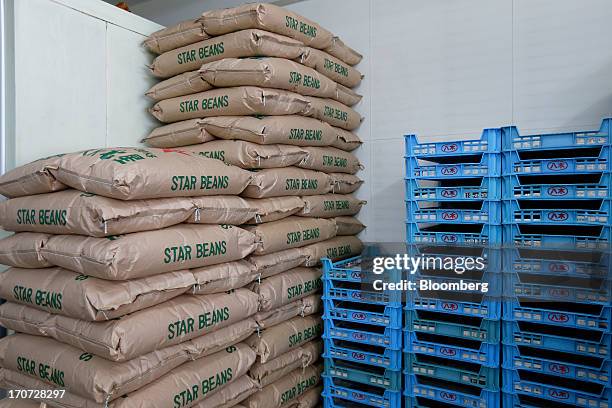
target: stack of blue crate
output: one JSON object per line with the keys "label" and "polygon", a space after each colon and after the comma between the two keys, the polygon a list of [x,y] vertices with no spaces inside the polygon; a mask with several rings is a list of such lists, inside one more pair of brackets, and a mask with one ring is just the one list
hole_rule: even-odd
{"label": "stack of blue crate", "polygon": [[[500,377],[501,257],[499,253],[501,242],[501,139],[499,129],[486,129],[479,140],[435,143],[420,143],[414,135],[406,136],[406,230],[409,254],[414,257],[457,260],[468,257],[483,257],[486,261],[486,269],[457,273],[455,269],[423,268],[407,279],[416,283],[416,289],[408,293],[405,311],[404,363],[406,407],[452,406],[475,407],[498,407],[500,403]],[[421,281],[437,283],[462,281],[474,283],[487,282],[489,292],[468,294],[455,291],[437,291],[419,287]]]}
{"label": "stack of blue crate", "polygon": [[610,277],[610,162],[610,120],[605,120],[600,131],[521,136],[515,127],[502,128],[502,141],[504,150],[503,207],[505,249],[504,253],[503,356],[503,377],[504,407],[577,407],[608,408],[612,407],[612,311]]}
{"label": "stack of blue crate", "polygon": [[[402,293],[398,291],[374,291],[368,284],[367,271],[362,270],[362,257],[357,257],[334,263],[327,259],[323,259],[324,313],[324,390],[323,395],[325,408],[346,407],[367,407],[400,408],[402,401],[401,395],[402,385],[401,359],[402,347]],[[392,277],[388,279],[399,279],[399,277]]]}

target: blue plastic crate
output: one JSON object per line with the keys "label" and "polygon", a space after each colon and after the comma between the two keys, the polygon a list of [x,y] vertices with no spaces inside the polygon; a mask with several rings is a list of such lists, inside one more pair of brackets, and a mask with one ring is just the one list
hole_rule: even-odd
{"label": "blue plastic crate", "polygon": [[503,321],[502,339],[503,345],[519,345],[574,354],[589,357],[608,359],[612,358],[612,351],[611,342],[612,334],[603,332],[585,332],[586,335],[556,329],[552,331],[543,325],[525,325],[521,326],[518,322],[508,321]]}
{"label": "blue plastic crate", "polygon": [[[505,408],[546,408],[550,407],[550,401],[535,397],[530,395],[514,394],[507,393],[503,392],[502,395],[502,406]],[[557,408],[572,408],[575,406],[562,403],[558,401],[553,405]]]}
{"label": "blue plastic crate", "polygon": [[406,200],[422,200],[455,201],[490,200],[498,200],[502,198],[502,190],[501,177],[487,177],[489,176],[464,179],[450,179],[442,181],[418,180],[411,178],[405,178],[405,184]]}
{"label": "blue plastic crate", "polygon": [[[507,393],[512,393],[528,395],[551,401],[551,405],[557,402],[568,404],[578,407],[608,408],[612,402],[612,388],[604,386],[594,387],[591,393],[566,387],[556,384],[544,383],[532,380],[529,375],[525,375],[526,379],[521,377],[528,371],[514,370],[504,370],[502,374],[503,382],[503,391]],[[575,386],[580,387],[579,383],[575,383]]]}
{"label": "blue plastic crate", "polygon": [[[463,229],[470,232],[461,232],[457,230],[460,228],[451,228],[463,224],[436,224],[433,226],[427,226],[420,224],[406,222],[406,236],[408,243],[433,243],[457,245],[457,244],[466,245],[500,245],[502,242],[502,227],[497,225],[481,224],[483,225],[473,224],[475,225],[467,224],[467,226],[472,226],[477,228]],[[438,231],[444,229],[448,231]]]}
{"label": "blue plastic crate", "polygon": [[469,155],[477,153],[492,153],[501,151],[501,132],[499,128],[484,129],[479,139],[474,137],[464,140],[455,140],[440,142],[428,142],[420,140],[418,136],[413,134],[404,136],[405,144],[405,152],[406,156],[421,157],[433,157],[437,156],[446,157],[450,156],[455,157],[461,155]]}
{"label": "blue plastic crate", "polygon": [[602,172],[597,174],[593,174],[585,178],[584,176],[578,177],[569,176],[560,181],[554,176],[539,177],[536,175],[512,175],[502,177],[502,186],[504,199],[516,199],[563,200],[602,199],[606,199],[610,198],[610,174]]}
{"label": "blue plastic crate", "polygon": [[580,277],[603,277],[607,279],[612,279],[612,271],[610,261],[610,254],[606,252],[590,251],[556,251],[542,250],[511,248],[503,249],[504,267],[504,272],[532,274],[547,274],[557,276]]}
{"label": "blue plastic crate", "polygon": [[368,345],[330,338],[324,334],[324,351],[323,358],[331,358],[360,363],[365,364],[373,365],[396,371],[401,369],[401,350],[392,350],[387,348]]}
{"label": "blue plastic crate", "polygon": [[500,203],[493,201],[481,201],[476,209],[469,209],[455,208],[451,205],[444,205],[448,203],[431,200],[422,200],[420,201],[410,201],[406,202],[407,219],[411,222],[423,223],[426,222],[439,222],[476,223],[483,224],[481,223],[500,224],[502,219]]}
{"label": "blue plastic crate", "polygon": [[[611,211],[610,200],[603,200],[599,203],[593,203],[599,205],[599,209],[566,209],[562,201],[555,201],[549,205],[547,209],[537,209],[521,208],[521,202],[514,200],[506,200],[502,204],[504,224],[517,223],[549,224],[554,225],[564,224],[601,225],[609,225],[611,220]],[[530,199],[525,204],[533,203]],[[546,200],[543,203],[552,201]]]}
{"label": "blue plastic crate", "polygon": [[336,398],[378,408],[397,408],[401,407],[402,399],[402,393],[399,391],[392,391],[378,387],[366,386],[362,384],[323,375],[324,391],[323,396],[326,398]]}
{"label": "blue plastic crate", "polygon": [[501,322],[498,320],[493,320],[477,317],[470,317],[449,315],[445,313],[441,313],[425,311],[413,310],[406,308],[405,312],[406,316],[406,328],[408,331],[429,333],[443,336],[482,341],[491,344],[499,344],[501,336]]}
{"label": "blue plastic crate", "polygon": [[536,150],[589,147],[606,145],[610,145],[612,140],[611,133],[610,119],[604,119],[599,130],[546,134],[520,135],[516,126],[505,127],[501,128],[501,135],[503,150]]}
{"label": "blue plastic crate", "polygon": [[391,328],[402,328],[402,310],[400,306],[374,305],[362,303],[344,301],[340,301],[333,299],[327,299],[323,296],[324,304],[324,318],[364,323],[367,324],[383,326]]}
{"label": "blue plastic crate", "polygon": [[[555,351],[544,355],[542,349],[503,345],[503,368],[508,369],[520,369],[565,378],[591,382],[603,385],[609,385],[612,377],[612,361],[608,359],[587,359],[583,356],[569,354],[570,358],[561,357],[559,353]],[[595,360],[593,366],[586,365],[587,361]]]}
{"label": "blue plastic crate", "polygon": [[380,387],[393,391],[401,391],[402,387],[402,372],[373,366],[340,360],[332,359],[324,359],[325,371],[325,375],[329,377],[334,377],[358,383]]}
{"label": "blue plastic crate", "polygon": [[[530,175],[534,174],[541,175],[551,175],[584,174],[591,173],[610,172],[611,168],[610,159],[610,146],[602,146],[597,155],[581,157],[562,158],[522,159],[521,152],[515,151],[510,151],[502,153],[503,171],[504,175]],[[576,154],[580,154],[579,149]]]}
{"label": "blue plastic crate", "polygon": [[405,382],[406,384],[405,396],[415,398],[420,397],[460,407],[496,408],[500,406],[500,392],[491,391],[480,389],[476,387],[470,387],[460,384],[456,384],[441,380],[431,379],[411,374],[406,374]]}
{"label": "blue plastic crate", "polygon": [[384,347],[394,350],[401,350],[402,346],[402,328],[388,328],[381,326],[369,325],[360,323],[329,319],[324,319],[324,327],[326,337],[358,343]]}
{"label": "blue plastic crate", "polygon": [[565,304],[560,309],[557,302],[540,302],[538,303],[526,302],[521,303],[515,300],[504,301],[503,319],[509,321],[518,321],[582,329],[610,331],[612,327],[612,306],[606,305],[588,305],[590,310],[586,311],[579,311],[582,305],[578,303],[573,304],[575,312],[565,310]]}
{"label": "blue plastic crate", "polygon": [[[502,161],[500,153],[482,153],[476,158],[478,162],[444,164],[438,162],[439,158],[433,157],[426,159],[419,159],[412,157],[405,158],[406,178],[425,179],[434,180],[439,179],[462,178],[487,177],[500,177],[502,174]],[[466,156],[460,156],[457,158],[468,157]]]}
{"label": "blue plastic crate", "polygon": [[323,296],[325,299],[346,301],[369,304],[401,307],[403,293],[400,291],[366,291],[361,288],[361,283],[340,281],[324,279],[323,284],[324,291]]}
{"label": "blue plastic crate", "polygon": [[[557,226],[543,225],[537,225],[528,223],[524,224],[512,224],[503,225],[504,244],[526,247],[538,248],[565,249],[569,250],[576,249],[606,249],[610,247],[611,231],[611,226],[592,226],[570,225]],[[556,235],[559,234],[565,234],[573,231],[574,235]],[[591,228],[586,234],[587,226]]]}
{"label": "blue plastic crate", "polygon": [[479,341],[437,336],[426,336],[424,333],[418,332],[405,331],[404,350],[405,353],[417,353],[475,363],[481,364],[488,367],[500,367],[500,344],[491,344]]}

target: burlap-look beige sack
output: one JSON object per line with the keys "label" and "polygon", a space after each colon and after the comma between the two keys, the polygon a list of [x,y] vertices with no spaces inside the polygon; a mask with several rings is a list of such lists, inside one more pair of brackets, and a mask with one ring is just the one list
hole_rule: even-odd
{"label": "burlap-look beige sack", "polygon": [[333,193],[340,194],[348,194],[352,193],[358,189],[362,185],[364,181],[355,175],[343,173],[329,173],[332,180],[333,188],[332,187]]}
{"label": "burlap-look beige sack", "polygon": [[243,375],[243,376],[221,388],[211,396],[192,406],[194,408],[230,408],[243,401],[258,391],[259,387],[257,383],[247,375]]}
{"label": "burlap-look beige sack", "polygon": [[357,214],[366,202],[358,199],[351,195],[328,194],[326,195],[306,196],[301,199],[304,201],[304,208],[296,215],[307,217],[313,217],[328,218],[349,215],[353,215]]}
{"label": "burlap-look beige sack", "polygon": [[207,91],[214,88],[214,87],[203,78],[199,71],[196,70],[177,75],[160,82],[151,87],[145,94],[148,97],[156,101]]}
{"label": "burlap-look beige sack", "polygon": [[15,168],[4,173],[0,178],[0,194],[9,198],[46,193],[65,189],[68,187],[55,178],[51,171],[57,167],[62,155],[57,155],[37,160]]}
{"label": "burlap-look beige sack", "polygon": [[207,39],[210,37],[205,31],[200,21],[196,19],[194,20],[187,20],[173,26],[162,29],[151,34],[143,43],[146,48],[153,52],[158,54]]}
{"label": "burlap-look beige sack", "polygon": [[248,258],[249,262],[254,265],[256,271],[260,274],[262,279],[271,276],[284,272],[302,265],[306,261],[307,257],[301,250],[300,248],[295,248],[260,256],[252,255]]}
{"label": "burlap-look beige sack", "polygon": [[281,251],[286,249],[302,247],[311,243],[319,242],[335,236],[337,228],[333,221],[320,218],[315,218],[295,217],[293,216],[277,221],[265,223],[245,228],[256,235],[259,244],[254,253],[258,255],[268,254]]}
{"label": "burlap-look beige sack", "polygon": [[297,213],[302,209],[304,204],[300,197],[286,196],[284,197],[276,197],[257,199],[247,199],[247,202],[252,206],[258,209],[257,214],[251,223],[265,223],[283,219]]}
{"label": "burlap-look beige sack", "polygon": [[346,173],[353,174],[360,170],[362,166],[357,158],[351,153],[332,147],[302,147],[308,154],[297,166],[302,168],[326,172],[327,173]]}
{"label": "burlap-look beige sack", "polygon": [[224,263],[216,265],[193,269],[190,270],[195,278],[196,282],[192,293],[197,294],[210,294],[223,292],[243,287],[257,279],[259,275],[254,266],[245,260],[239,260],[239,261]]}
{"label": "burlap-look beige sack", "polygon": [[246,223],[253,219],[258,214],[259,209],[251,203],[239,196],[228,196],[193,197],[192,200],[196,209],[191,217],[187,221],[188,223],[201,224],[216,224],[239,225]]}
{"label": "burlap-look beige sack", "polygon": [[230,88],[219,88],[200,93],[172,98],[157,102],[149,111],[156,118],[162,122],[173,122],[196,118],[219,116],[264,115],[291,115],[309,111],[310,102],[304,96],[288,91],[273,89],[245,86]]}
{"label": "burlap-look beige sack", "polygon": [[10,268],[0,275],[0,297],[18,303],[24,304],[54,314],[59,314],[87,321],[100,321],[113,319],[166,301],[185,292],[197,282],[191,272],[187,270],[167,273],[145,278],[126,281],[108,281],[80,274],[57,267],[52,268],[32,269]]}
{"label": "burlap-look beige sack", "polygon": [[206,143],[183,148],[197,155],[213,159],[221,160],[229,164],[246,169],[278,168],[292,166],[297,164],[304,160],[307,156],[307,152],[301,147],[286,145],[262,145],[250,142],[238,140],[217,140]]}
{"label": "burlap-look beige sack", "polygon": [[52,265],[41,256],[40,249],[46,244],[51,235],[40,233],[33,233],[26,232],[15,234],[0,240],[0,264],[10,266],[25,268],[44,268]]}
{"label": "burlap-look beige sack", "polygon": [[353,130],[359,127],[363,118],[360,115],[360,114],[351,108],[339,102],[326,98],[321,98],[310,96],[303,96],[309,102],[309,107],[300,113],[326,122],[333,126],[348,130]]}
{"label": "burlap-look beige sack", "polygon": [[200,19],[205,30],[210,35],[220,35],[244,29],[256,28],[284,35],[296,39],[309,46],[316,48],[325,48],[332,45],[333,34],[316,23],[294,12],[275,5],[263,3],[253,3],[232,8],[210,11],[203,13]]}
{"label": "burlap-look beige sack", "polygon": [[352,151],[359,147],[362,143],[361,139],[354,133],[340,128],[333,128],[336,132],[336,138],[332,145],[332,146],[340,149],[346,151]]}
{"label": "burlap-look beige sack", "polygon": [[98,237],[158,229],[184,222],[194,212],[194,205],[189,198],[178,197],[174,198],[123,201],[70,189],[57,192],[15,198],[0,203],[0,225],[6,231],[27,231],[57,234],[77,234]]}
{"label": "burlap-look beige sack", "polygon": [[265,363],[258,362],[257,360],[249,370],[249,376],[255,380],[263,387],[279,380],[293,371],[299,368],[305,368],[318,360],[323,351],[323,345],[321,340],[308,342],[303,346],[283,354]]}
{"label": "burlap-look beige sack", "polygon": [[305,48],[298,59],[300,63],[314,69],[318,72],[328,77],[338,83],[350,88],[354,88],[360,84],[363,76],[359,71],[341,60],[323,51],[312,48]]}
{"label": "burlap-look beige sack", "polygon": [[181,343],[209,333],[243,320],[257,312],[257,295],[246,289],[238,289],[229,294],[225,293],[205,295],[183,295],[155,306],[132,313],[119,319],[106,322],[89,322],[59,315],[54,315],[25,306],[12,303],[0,304],[0,322],[7,328],[24,333],[48,336],[104,358],[115,361],[125,361],[161,348]]}
{"label": "burlap-look beige sack", "polygon": [[321,401],[321,397],[323,390],[323,385],[319,385],[310,389],[299,397],[298,398],[298,403],[294,408],[314,408],[320,406]]}
{"label": "burlap-look beige sack", "polygon": [[338,227],[337,236],[357,235],[367,227],[357,219],[353,217],[336,217],[335,220]]}
{"label": "burlap-look beige sack", "polygon": [[255,236],[250,232],[233,226],[181,224],[164,229],[135,233],[105,238],[86,237],[70,235],[58,235],[51,237],[41,252],[44,258],[53,264],[70,270],[104,279],[117,280],[133,279],[181,269],[195,268],[243,259],[256,248]]}
{"label": "burlap-look beige sack", "polygon": [[321,295],[311,295],[280,307],[269,311],[261,311],[255,314],[253,318],[257,323],[260,328],[266,328],[271,327],[298,316],[306,316],[318,313],[322,310]]}
{"label": "burlap-look beige sack", "polygon": [[350,65],[356,65],[362,60],[363,56],[359,53],[353,49],[349,47],[338,37],[334,37],[332,40],[332,43],[330,47],[324,49],[324,51],[333,56]]}
{"label": "burlap-look beige sack", "polygon": [[315,364],[304,369],[298,368],[281,379],[265,387],[259,392],[248,398],[243,404],[248,408],[271,408],[294,407],[300,396],[304,394],[309,390],[316,387],[321,381],[321,375],[323,368],[321,364]]}
{"label": "burlap-look beige sack", "polygon": [[58,387],[85,398],[101,403],[108,400],[112,400],[134,391],[155,380],[184,363],[216,353],[241,341],[253,333],[253,322],[248,319],[244,323],[240,322],[220,330],[227,338],[222,338],[215,332],[178,345],[163,348],[125,362],[114,362],[86,353],[79,349],[46,337],[23,334],[15,334],[0,340],[0,365],[5,368],[19,372]]}
{"label": "burlap-look beige sack", "polygon": [[321,269],[313,268],[298,267],[283,273],[264,279],[259,283],[254,283],[252,287],[253,291],[259,295],[260,307],[260,311],[269,311],[316,293],[320,291],[322,287],[321,274]]}
{"label": "burlap-look beige sack", "polygon": [[239,194],[251,180],[252,175],[239,168],[228,166],[219,161],[200,157],[182,150],[166,150],[147,148],[106,148],[85,151],[64,155],[60,161],[58,169],[53,171],[58,180],[78,190],[113,198],[127,200],[172,197],[204,196],[226,194],[232,195]]}
{"label": "burlap-look beige sack", "polygon": [[153,61],[150,68],[153,75],[163,78],[168,78],[185,72],[197,70],[206,63],[226,58],[236,58],[266,56],[293,59],[298,58],[302,51],[303,44],[291,38],[265,31],[256,29],[254,30],[244,30],[198,42],[165,52]]}
{"label": "burlap-look beige sack", "polygon": [[242,196],[250,198],[261,198],[285,196],[298,196],[322,194],[332,191],[332,180],[330,176],[325,173],[294,167],[289,167],[278,169],[266,169],[257,171],[250,185],[243,191]]}
{"label": "burlap-look beige sack", "polygon": [[215,140],[215,138],[207,131],[203,125],[202,119],[192,119],[173,123],[156,128],[140,142],[152,147],[163,148],[171,148],[197,144]]}
{"label": "burlap-look beige sack", "polygon": [[307,246],[303,248],[304,253],[307,255],[308,259],[305,264],[307,266],[312,266],[319,265],[321,258],[326,257],[335,261],[359,255],[363,250],[363,243],[357,237],[351,236],[339,236],[329,240]]}

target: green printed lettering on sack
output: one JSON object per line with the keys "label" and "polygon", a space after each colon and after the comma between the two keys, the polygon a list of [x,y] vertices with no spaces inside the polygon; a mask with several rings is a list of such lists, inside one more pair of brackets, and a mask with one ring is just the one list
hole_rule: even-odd
{"label": "green printed lettering on sack", "polygon": [[36,209],[19,209],[17,212],[16,222],[20,225],[54,225],[65,226],[67,223],[67,209],[38,209],[38,217],[36,217]]}
{"label": "green printed lettering on sack", "polygon": [[285,190],[316,190],[318,187],[318,180],[314,179],[287,179],[286,182]]}
{"label": "green printed lettering on sack", "polygon": [[196,318],[189,317],[169,323],[167,328],[168,332],[167,338],[170,340],[188,335],[196,331],[200,331],[210,327],[212,327],[230,319],[230,310],[228,306],[199,314]]}
{"label": "green printed lettering on sack", "polygon": [[103,149],[86,150],[82,154],[83,156],[88,157],[94,157],[98,154],[100,160],[112,160],[120,164],[125,164],[137,161],[144,160],[148,158],[156,158],[157,156],[151,152],[145,149],[136,149],[138,148],[132,149],[140,153],[127,154],[123,155],[123,154],[128,152],[125,150],[109,149],[111,150]]}
{"label": "green printed lettering on sack", "polygon": [[223,161],[225,160],[225,151],[221,150],[216,150],[218,151],[201,151],[197,153],[199,155],[206,158],[215,159]]}
{"label": "green printed lettering on sack", "polygon": [[281,395],[281,406],[293,400],[304,393],[311,388],[315,386],[318,382],[319,378],[317,375],[314,375],[309,378],[305,380],[299,382],[290,388],[284,391]]}
{"label": "green printed lettering on sack", "polygon": [[332,107],[325,105],[324,110],[324,117],[327,117],[333,119],[340,120],[346,122],[348,121],[348,112],[343,111],[343,110]]}
{"label": "green printed lettering on sack", "polygon": [[13,295],[15,300],[23,303],[34,304],[38,306],[56,310],[62,310],[62,299],[63,295],[61,293],[50,291],[46,291],[38,289],[34,291],[34,289],[26,287],[17,284],[13,289]]}
{"label": "green printed lettering on sack", "polygon": [[325,58],[324,61],[324,69],[337,73],[345,77],[348,77],[349,73],[349,68]]}
{"label": "green printed lettering on sack", "polygon": [[37,377],[44,381],[54,384],[61,387],[65,386],[64,379],[64,372],[54,368],[47,364],[42,363],[38,363],[35,361],[26,357],[18,356],[17,359],[17,370],[31,376]]}
{"label": "green printed lettering on sack", "polygon": [[221,309],[216,309],[211,312],[207,312],[199,315],[198,321],[200,330],[210,327],[214,326],[222,322],[227,321],[230,317],[230,311],[228,306]]}
{"label": "green printed lettering on sack", "polygon": [[322,157],[323,165],[327,167],[333,167],[346,168],[348,165],[348,161],[347,159],[342,157],[336,156],[323,155]]}
{"label": "green printed lettering on sack", "polygon": [[317,278],[312,280],[297,284],[288,288],[287,291],[287,298],[288,300],[305,295],[311,292],[318,291],[322,286],[322,282],[320,278]]}
{"label": "green printed lettering on sack", "polygon": [[289,75],[289,84],[294,84],[301,85],[308,88],[316,89],[320,89],[320,80],[309,75],[303,75],[300,73],[295,71],[291,71]]}
{"label": "green printed lettering on sack", "polygon": [[[217,176],[204,176],[186,175],[184,176],[172,176],[170,189],[173,191],[187,191],[200,189],[200,190],[223,189],[227,189],[229,186],[229,175]],[[199,178],[199,184],[198,181],[198,176]]]}
{"label": "green printed lettering on sack", "polygon": [[318,228],[307,229],[300,231],[295,231],[287,233],[287,237],[286,244],[288,245],[297,244],[311,240],[316,239],[320,237],[320,228],[316,227]]}
{"label": "green printed lettering on sack", "polygon": [[321,323],[318,323],[314,325],[306,328],[303,331],[292,334],[288,337],[289,347],[292,348],[298,346],[313,339],[314,338],[320,336],[323,330],[323,327]]}
{"label": "green printed lettering on sack", "polygon": [[214,109],[225,108],[229,106],[229,95],[222,95],[208,98],[200,100],[196,99],[192,99],[180,102],[179,105],[179,111],[182,113],[186,113],[195,112]]}
{"label": "green printed lettering on sack", "polygon": [[327,257],[332,259],[340,257],[347,255],[349,255],[352,253],[350,245],[344,245],[342,246],[328,248],[326,252],[327,252]]}
{"label": "green printed lettering on sack", "polygon": [[311,38],[315,38],[317,34],[317,29],[315,27],[290,16],[286,16],[286,27],[299,32]]}
{"label": "green printed lettering on sack", "polygon": [[200,61],[210,57],[220,55],[224,53],[224,43],[222,42],[204,46],[197,49],[198,50],[193,49],[181,52],[177,56],[177,62],[179,65]]}
{"label": "green printed lettering on sack", "polygon": [[197,384],[195,384],[179,393],[174,395],[173,400],[173,408],[180,408],[190,406],[199,399],[204,398],[210,393],[216,389],[226,384],[232,380],[233,376],[233,371],[232,367],[228,367],[213,375],[206,378]]}
{"label": "green printed lettering on sack", "polygon": [[322,141],[322,130],[310,129],[292,128],[288,137],[289,140],[304,140],[311,141],[309,140],[318,141]]}
{"label": "green printed lettering on sack", "polygon": [[193,246],[188,244],[176,246],[166,247],[164,250],[164,257],[163,262],[167,264],[172,263],[191,261],[193,259],[207,258],[213,256],[225,255],[227,248],[227,241],[222,241],[197,243]]}

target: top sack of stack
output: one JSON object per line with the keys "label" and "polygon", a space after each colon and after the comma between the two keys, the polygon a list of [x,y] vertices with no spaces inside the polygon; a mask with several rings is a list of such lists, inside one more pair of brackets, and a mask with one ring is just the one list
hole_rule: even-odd
{"label": "top sack of stack", "polygon": [[159,54],[213,37],[248,29],[260,29],[292,38],[309,47],[323,50],[335,57],[350,65],[355,65],[361,61],[362,55],[344,44],[340,39],[318,24],[298,14],[274,5],[263,3],[255,3],[232,8],[206,12],[198,19],[184,22],[172,27],[164,29],[152,34],[145,42],[145,46],[154,52]]}

